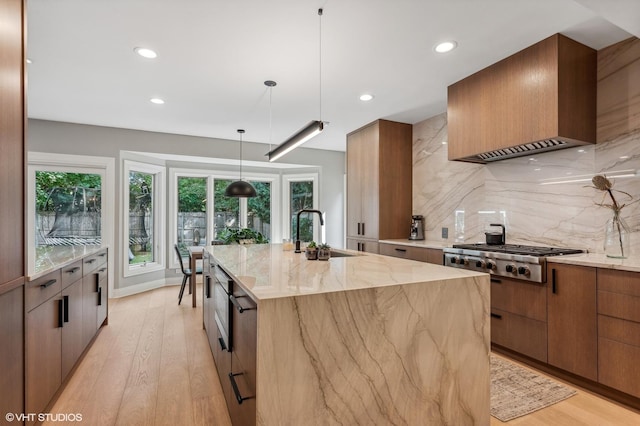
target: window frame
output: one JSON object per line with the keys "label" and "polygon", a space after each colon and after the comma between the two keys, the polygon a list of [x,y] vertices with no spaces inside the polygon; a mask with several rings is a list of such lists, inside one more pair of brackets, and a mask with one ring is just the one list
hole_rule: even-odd
{"label": "window frame", "polygon": [[[319,173],[314,173],[288,174],[282,176],[283,195],[282,196],[283,203],[282,228],[282,238],[287,238],[294,241],[294,237],[290,231],[291,226],[290,219],[290,199],[291,195],[290,190],[290,182],[297,182],[312,181],[313,195],[313,209],[319,210],[319,202],[318,198],[319,188],[318,190]],[[314,214],[313,217],[313,235],[314,241],[318,242],[321,241],[320,237],[320,225],[318,216]]]}
{"label": "window frame", "polygon": [[[166,259],[165,215],[166,207],[165,187],[166,183],[165,176],[166,166],[162,166],[125,159],[123,163],[122,174],[122,208],[120,212],[122,216],[122,247],[121,259],[123,266],[123,277],[130,277],[165,269]],[[153,243],[154,261],[147,263],[131,265],[129,261],[129,213],[130,209],[129,200],[129,179],[131,171],[152,174],[154,175],[153,196],[153,227],[154,239]]]}

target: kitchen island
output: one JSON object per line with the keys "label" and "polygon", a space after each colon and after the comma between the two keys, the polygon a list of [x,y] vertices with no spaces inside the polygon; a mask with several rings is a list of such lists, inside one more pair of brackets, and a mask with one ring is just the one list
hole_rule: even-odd
{"label": "kitchen island", "polygon": [[[348,257],[333,257],[327,261],[306,261],[305,255],[283,250],[282,245],[231,245],[207,247],[204,259],[223,271],[243,293],[233,300],[235,314],[243,311],[238,302],[245,296],[249,298],[255,314],[255,355],[249,358],[237,348],[245,338],[233,330],[231,372],[219,375],[221,382],[232,382],[227,400],[233,420],[235,408],[231,404],[243,403],[253,411],[248,416],[250,423],[265,425],[281,424],[418,425],[430,424],[489,425],[490,288],[489,275],[397,258],[347,251]],[[220,296],[205,283],[205,327],[216,327],[216,321],[207,321],[207,298]],[[239,397],[238,388],[249,389],[249,394]],[[242,327],[239,319],[232,321],[232,327]],[[214,354],[217,343],[209,334]],[[254,359],[255,367],[248,365],[246,359]],[[243,372],[234,367],[234,361],[241,365]],[[244,375],[248,383],[239,383]]]}

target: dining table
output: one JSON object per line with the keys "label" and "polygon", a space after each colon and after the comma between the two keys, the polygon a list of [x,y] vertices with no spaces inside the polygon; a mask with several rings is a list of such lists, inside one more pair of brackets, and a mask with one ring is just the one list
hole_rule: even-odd
{"label": "dining table", "polygon": [[190,276],[190,280],[189,283],[191,291],[192,297],[192,306],[196,308],[196,275],[197,277],[196,268],[197,260],[198,260],[203,258],[204,246],[188,246],[190,261],[190,268],[192,272]]}

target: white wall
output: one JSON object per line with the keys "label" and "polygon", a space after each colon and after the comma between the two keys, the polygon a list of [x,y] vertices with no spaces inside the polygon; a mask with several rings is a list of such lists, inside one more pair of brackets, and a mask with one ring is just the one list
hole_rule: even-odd
{"label": "white wall", "polygon": [[[115,204],[111,207],[116,212],[115,217],[119,217],[121,194],[121,151],[130,151],[186,155],[204,158],[209,157],[215,158],[238,159],[238,141],[187,136],[59,122],[30,119],[28,123],[28,150],[47,153],[74,154],[109,157],[116,160]],[[319,209],[327,212],[326,230],[328,243],[335,247],[343,247],[344,201],[343,179],[345,171],[344,152],[299,148],[286,156],[286,163],[299,164],[309,166],[319,173]],[[115,223],[116,240],[113,255],[116,274],[115,287],[122,295],[127,293],[126,288],[150,282],[161,283],[167,278],[173,281],[177,281],[174,271],[162,271],[124,279],[122,275],[121,254],[121,223]],[[243,160],[262,162],[268,167],[268,163],[264,155],[268,150],[268,145],[244,141]],[[167,167],[192,167],[197,169],[220,168],[206,163],[191,163],[167,161]],[[265,168],[257,168],[253,171],[265,171]],[[247,171],[253,170],[245,165],[243,169]],[[231,171],[237,168],[227,166]],[[299,168],[290,173],[300,172]]]}

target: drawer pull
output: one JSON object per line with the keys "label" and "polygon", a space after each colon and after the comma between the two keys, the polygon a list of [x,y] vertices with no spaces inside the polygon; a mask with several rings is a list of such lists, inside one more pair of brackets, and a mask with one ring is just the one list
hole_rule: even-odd
{"label": "drawer pull", "polygon": [[66,271],[65,272],[69,274],[73,274],[79,270],[80,270],[80,267],[75,267],[71,269]]}
{"label": "drawer pull", "polygon": [[47,288],[56,283],[57,281],[56,279],[52,279],[40,285],[41,288]]}
{"label": "drawer pull", "polygon": [[205,291],[206,298],[210,298],[211,297],[211,293],[210,286],[211,278],[210,276],[206,276],[205,278],[206,282]]}
{"label": "drawer pull", "polygon": [[100,257],[105,257],[107,253],[105,252],[106,253],[101,253],[97,255]]}
{"label": "drawer pull", "polygon": [[64,313],[64,303],[63,299],[59,299],[58,302],[58,327],[61,328],[63,327],[63,323],[64,319],[63,315]]}
{"label": "drawer pull", "polygon": [[90,264],[94,263],[97,260],[95,259],[88,259],[90,260],[86,260],[85,263]]}
{"label": "drawer pull", "polygon": [[227,346],[226,346],[223,338],[221,337],[218,338],[218,340],[222,351],[227,351]]}
{"label": "drawer pull", "polygon": [[403,253],[407,251],[406,249],[396,248],[394,249],[399,252],[403,252]]}
{"label": "drawer pull", "polygon": [[234,393],[238,404],[242,404],[243,401],[248,399],[252,399],[254,397],[242,397],[238,388],[237,384],[235,380],[235,376],[243,375],[243,373],[229,373],[229,376],[233,390]]}
{"label": "drawer pull", "polygon": [[[231,295],[230,298],[231,301],[238,311],[239,313],[243,313],[245,311],[251,310],[255,310],[256,308],[257,307],[253,307],[247,308],[242,306],[239,302],[235,296]],[[242,297],[247,297],[245,296],[239,296]]]}
{"label": "drawer pull", "polygon": [[557,293],[556,274],[556,269],[552,269],[552,293],[555,294]]}
{"label": "drawer pull", "polygon": [[501,280],[496,278],[490,278],[490,282],[495,283],[501,284]]}
{"label": "drawer pull", "polygon": [[102,268],[98,270],[98,273],[102,273],[106,271],[106,268]]}
{"label": "drawer pull", "polygon": [[98,301],[97,305],[100,306],[102,305],[102,287],[99,287],[98,290]]}
{"label": "drawer pull", "polygon": [[358,226],[357,235],[361,235],[361,224],[362,223],[358,222]]}
{"label": "drawer pull", "polygon": [[501,319],[502,319],[502,315],[496,314],[494,313],[492,313],[490,314],[492,318]]}
{"label": "drawer pull", "polygon": [[64,296],[63,297],[63,303],[64,307],[63,312],[63,322],[69,322],[69,297],[70,296],[66,295]]}
{"label": "drawer pull", "polygon": [[365,223],[362,223],[362,235],[365,235]]}

